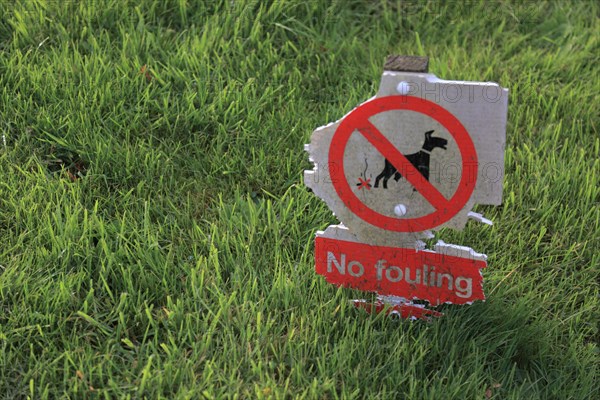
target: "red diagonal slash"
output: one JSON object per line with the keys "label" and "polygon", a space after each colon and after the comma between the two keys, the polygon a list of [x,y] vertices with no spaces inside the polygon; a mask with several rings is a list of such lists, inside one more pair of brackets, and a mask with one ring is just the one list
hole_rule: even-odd
{"label": "red diagonal slash", "polygon": [[403,154],[398,151],[395,147],[370,121],[366,120],[357,128],[362,135],[388,160],[417,191],[438,210],[448,206],[448,201],[437,188],[424,178],[418,170]]}

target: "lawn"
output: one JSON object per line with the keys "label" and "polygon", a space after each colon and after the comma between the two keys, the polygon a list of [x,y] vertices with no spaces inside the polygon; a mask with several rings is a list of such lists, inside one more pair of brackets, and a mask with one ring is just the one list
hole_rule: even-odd
{"label": "lawn", "polygon": [[[170,398],[593,399],[600,398],[600,134],[600,8],[595,2],[497,2],[303,1],[8,1],[0,3],[0,382],[0,398]],[[387,54],[429,55],[430,71],[445,79],[495,81],[510,89],[503,205],[475,207],[495,222],[493,228],[470,222],[464,231],[442,230],[436,237],[487,253],[489,266],[484,272],[487,301],[467,306],[442,306],[445,316],[430,323],[392,320],[353,309],[347,300],[372,296],[330,285],[314,272],[314,234],[336,220],[324,203],[303,185],[302,172],[312,167],[303,148],[315,128],[337,119],[375,94]]]}

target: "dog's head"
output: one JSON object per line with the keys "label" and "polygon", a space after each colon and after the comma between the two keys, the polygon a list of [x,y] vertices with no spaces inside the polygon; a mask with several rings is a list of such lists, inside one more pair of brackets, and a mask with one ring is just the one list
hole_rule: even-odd
{"label": "dog's head", "polygon": [[425,132],[425,142],[423,146],[423,149],[430,151],[434,149],[435,148],[441,148],[445,150],[446,150],[446,146],[448,142],[446,139],[439,137],[435,137],[433,136],[434,130],[429,131]]}

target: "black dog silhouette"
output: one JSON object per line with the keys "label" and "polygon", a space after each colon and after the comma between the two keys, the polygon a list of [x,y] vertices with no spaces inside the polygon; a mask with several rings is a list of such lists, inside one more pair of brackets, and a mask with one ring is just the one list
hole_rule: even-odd
{"label": "black dog silhouette", "polygon": [[[425,133],[425,141],[420,151],[416,153],[405,155],[405,156],[418,170],[425,179],[429,180],[429,175],[430,153],[434,148],[441,148],[446,150],[447,140],[440,137],[433,137],[432,135],[434,131],[432,130]],[[393,175],[396,182],[403,176],[397,170],[395,166],[385,158],[385,165],[383,170],[376,178],[374,186],[376,189],[379,185],[379,181],[383,178],[383,188],[387,190],[387,183],[389,179]]]}

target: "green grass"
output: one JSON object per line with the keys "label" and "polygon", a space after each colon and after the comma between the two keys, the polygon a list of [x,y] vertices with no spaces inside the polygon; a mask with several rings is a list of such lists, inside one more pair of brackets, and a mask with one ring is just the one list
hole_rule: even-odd
{"label": "green grass", "polygon": [[[0,131],[6,142],[0,144],[0,398],[229,398],[592,399],[599,398],[600,251],[599,8],[594,2],[536,3],[489,2],[411,3],[391,1],[272,1],[101,1],[3,1],[0,6]],[[470,306],[444,306],[445,317],[430,323],[396,322],[354,311],[347,301],[363,294],[331,286],[313,272],[313,233],[336,221],[325,205],[302,185],[302,170],[312,167],[302,149],[313,129],[338,118],[375,93],[387,54],[430,55],[430,70],[442,78],[499,82],[510,90],[503,206],[475,208],[496,222],[490,229],[471,223],[464,232],[444,231],[437,236],[448,242],[468,245],[489,255],[489,267],[484,273],[488,301]]]}

